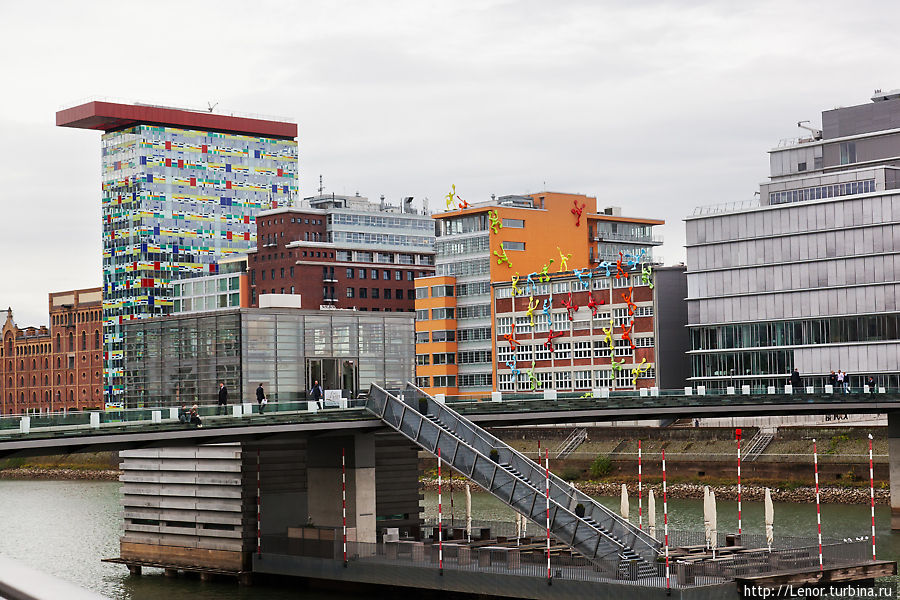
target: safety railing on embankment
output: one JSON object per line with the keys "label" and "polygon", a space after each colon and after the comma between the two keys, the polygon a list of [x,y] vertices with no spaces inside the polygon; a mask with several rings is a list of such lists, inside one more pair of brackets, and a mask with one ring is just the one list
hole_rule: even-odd
{"label": "safety railing on embankment", "polygon": [[[355,564],[377,564],[399,568],[408,567],[501,574],[538,579],[547,579],[546,550],[542,541],[530,536],[529,545],[516,547],[510,539],[504,545],[474,546],[460,540],[447,540],[440,544],[433,537],[423,541],[407,539],[377,543],[347,542],[347,568],[352,570]],[[756,550],[744,551],[712,560],[699,560],[695,557],[671,558],[669,586],[675,588],[694,587],[728,582],[741,577],[756,576],[794,570],[819,570],[818,544],[813,543],[796,547],[774,547],[771,551],[763,546]],[[614,582],[645,587],[664,588],[666,584],[664,560],[661,556],[651,573],[628,573],[617,569],[618,565],[612,562],[607,568],[555,545],[551,551],[551,576],[555,579],[603,583]],[[344,555],[340,535],[314,548],[309,543],[282,535],[262,535],[261,543],[263,564],[267,555],[275,555],[343,561]],[[865,538],[851,541],[825,543],[822,547],[824,569],[871,563],[871,542]],[[687,541],[704,536],[703,532],[669,532],[670,537]],[[759,539],[745,537],[746,542],[759,543]],[[602,573],[619,573],[616,579]],[[402,580],[402,572],[397,571],[398,580]]]}

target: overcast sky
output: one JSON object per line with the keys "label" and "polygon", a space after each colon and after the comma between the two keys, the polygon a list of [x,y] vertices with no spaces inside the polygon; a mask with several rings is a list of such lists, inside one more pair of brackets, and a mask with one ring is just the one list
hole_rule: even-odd
{"label": "overcast sky", "polygon": [[896,61],[898,8],[894,2],[708,2],[368,2],[185,2],[2,2],[0,14],[0,104],[0,199],[2,206],[0,305],[13,307],[18,325],[47,323],[47,292],[100,285],[100,132],[54,127],[55,112],[92,96],[199,108],[216,101],[219,109],[287,116],[299,122],[301,197],[315,194],[320,173],[328,192],[429,200],[436,209],[452,183],[463,198],[478,201],[499,194],[557,191],[594,195],[600,206],[617,205],[628,215],[664,218],[665,245],[658,251],[669,265],[684,260],[684,217],[697,206],[750,199],[768,173],[767,150],[800,133],[795,122],[808,119],[820,125],[820,110],[867,102],[874,89],[900,87]]}

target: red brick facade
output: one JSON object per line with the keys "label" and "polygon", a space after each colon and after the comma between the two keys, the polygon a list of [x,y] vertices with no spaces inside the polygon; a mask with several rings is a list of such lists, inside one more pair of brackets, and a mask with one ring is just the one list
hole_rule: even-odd
{"label": "red brick facade", "polygon": [[79,290],[51,293],[49,299],[50,326],[18,328],[14,321],[12,311],[8,308],[5,322],[2,328],[0,351],[0,414],[20,414],[26,412],[51,412],[67,410],[99,409],[103,407],[102,381],[102,336],[101,287]]}
{"label": "red brick facade", "polygon": [[[303,309],[318,309],[322,306],[332,306],[336,308],[356,308],[363,311],[414,311],[415,299],[414,278],[434,275],[434,265],[350,261],[338,259],[350,250],[326,241],[326,211],[314,209],[286,209],[282,212],[258,216],[257,221],[258,248],[249,254],[249,266],[251,306],[258,307],[260,294],[300,294]],[[370,253],[374,259],[379,253],[374,247]],[[394,253],[411,257],[415,254]]]}

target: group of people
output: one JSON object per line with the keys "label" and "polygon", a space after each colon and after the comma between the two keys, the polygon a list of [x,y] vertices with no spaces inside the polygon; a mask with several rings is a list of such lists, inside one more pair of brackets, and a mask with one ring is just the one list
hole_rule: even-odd
{"label": "group of people", "polygon": [[[198,405],[194,404],[189,410],[184,403],[179,410],[178,418],[181,423],[202,427],[202,421],[199,415]],[[218,392],[217,415],[227,414],[228,392],[224,382],[220,382]],[[316,379],[310,393],[310,395],[319,408],[324,408],[324,390]],[[263,414],[268,403],[264,388],[261,382],[256,389],[256,397],[259,407],[259,413]]]}
{"label": "group of people", "polygon": [[843,393],[848,394],[850,393],[850,377],[845,371],[839,370],[836,372],[832,370],[828,378],[829,384],[836,390],[843,390]]}

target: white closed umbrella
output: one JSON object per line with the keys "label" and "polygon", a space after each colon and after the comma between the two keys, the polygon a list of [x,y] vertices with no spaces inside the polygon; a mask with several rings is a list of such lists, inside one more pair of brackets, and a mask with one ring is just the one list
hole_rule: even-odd
{"label": "white closed umbrella", "polygon": [[654,492],[650,488],[648,495],[648,524],[651,537],[655,538],[656,530],[656,504]]}
{"label": "white closed umbrella", "polygon": [[710,536],[713,553],[713,558],[715,558],[715,551],[717,544],[717,513],[716,500],[714,491],[710,491]]}
{"label": "white closed umbrella", "polygon": [[623,483],[621,487],[620,514],[623,518],[627,520],[629,519],[629,502],[627,488],[626,484]]}
{"label": "white closed umbrella", "polygon": [[472,526],[471,493],[470,486],[467,482],[465,489],[466,509],[466,529],[467,535],[469,542],[471,542]]}
{"label": "white closed umbrella", "polygon": [[711,537],[710,504],[710,491],[709,486],[704,486],[703,499],[703,515],[705,538],[705,542],[708,550],[711,546]]}
{"label": "white closed umbrella", "polygon": [[768,548],[771,551],[774,539],[774,506],[771,497],[770,489],[766,487],[764,501],[765,523],[765,529]]}

